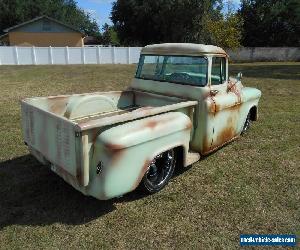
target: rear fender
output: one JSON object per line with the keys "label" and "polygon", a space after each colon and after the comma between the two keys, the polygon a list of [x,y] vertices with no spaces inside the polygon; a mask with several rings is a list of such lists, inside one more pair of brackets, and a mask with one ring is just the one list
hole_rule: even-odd
{"label": "rear fender", "polygon": [[[184,156],[187,155],[189,144],[192,125],[190,118],[184,114],[179,112],[171,112],[130,122],[108,129],[99,135],[94,145],[94,157],[92,163],[90,176],[91,176],[90,194],[99,199],[109,199],[131,191],[137,187],[148,168],[149,165],[156,155],[173,148],[180,146],[184,147]],[[100,174],[96,174],[96,167],[100,161],[103,166],[103,170]]]}

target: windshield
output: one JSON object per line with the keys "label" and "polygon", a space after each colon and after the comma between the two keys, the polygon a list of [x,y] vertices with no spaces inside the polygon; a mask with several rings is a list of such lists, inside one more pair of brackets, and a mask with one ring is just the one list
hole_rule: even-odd
{"label": "windshield", "polygon": [[141,55],[136,76],[136,78],[159,81],[164,81],[190,85],[203,86],[207,85],[207,77],[208,65],[207,58],[203,57],[181,56],[174,56],[152,55]]}

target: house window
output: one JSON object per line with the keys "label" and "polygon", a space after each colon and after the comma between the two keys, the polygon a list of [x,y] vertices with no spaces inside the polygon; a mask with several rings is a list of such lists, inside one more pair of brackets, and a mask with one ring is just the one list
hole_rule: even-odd
{"label": "house window", "polygon": [[51,25],[49,21],[48,20],[44,20],[43,22],[42,29],[44,31],[50,31],[51,29]]}

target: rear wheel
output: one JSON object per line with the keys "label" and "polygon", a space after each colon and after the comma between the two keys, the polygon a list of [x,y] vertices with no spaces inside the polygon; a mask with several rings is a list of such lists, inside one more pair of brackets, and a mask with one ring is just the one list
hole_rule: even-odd
{"label": "rear wheel", "polygon": [[172,176],[174,172],[176,161],[175,155],[175,151],[174,149],[170,149],[170,150],[164,152],[156,156],[153,160],[149,165],[149,167],[142,180],[140,185],[143,190],[148,193],[154,193],[159,191],[165,187]]}

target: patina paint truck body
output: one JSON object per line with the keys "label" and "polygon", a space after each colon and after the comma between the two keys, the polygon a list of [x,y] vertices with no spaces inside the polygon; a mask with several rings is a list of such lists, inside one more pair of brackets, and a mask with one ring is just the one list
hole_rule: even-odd
{"label": "patina paint truck body", "polygon": [[102,92],[84,94],[29,98],[21,101],[23,135],[31,153],[42,163],[50,165],[52,170],[75,188],[84,194],[100,199],[108,199],[122,195],[136,189],[148,171],[155,158],[170,149],[174,149],[181,154],[180,165],[187,166],[199,160],[200,156],[208,154],[239,136],[243,131],[247,119],[256,120],[258,103],[261,94],[259,90],[243,86],[240,79],[229,79],[228,74],[228,55],[220,47],[192,44],[161,44],[147,46],[141,50],[141,56],[136,75],[130,87],[124,91]]}

